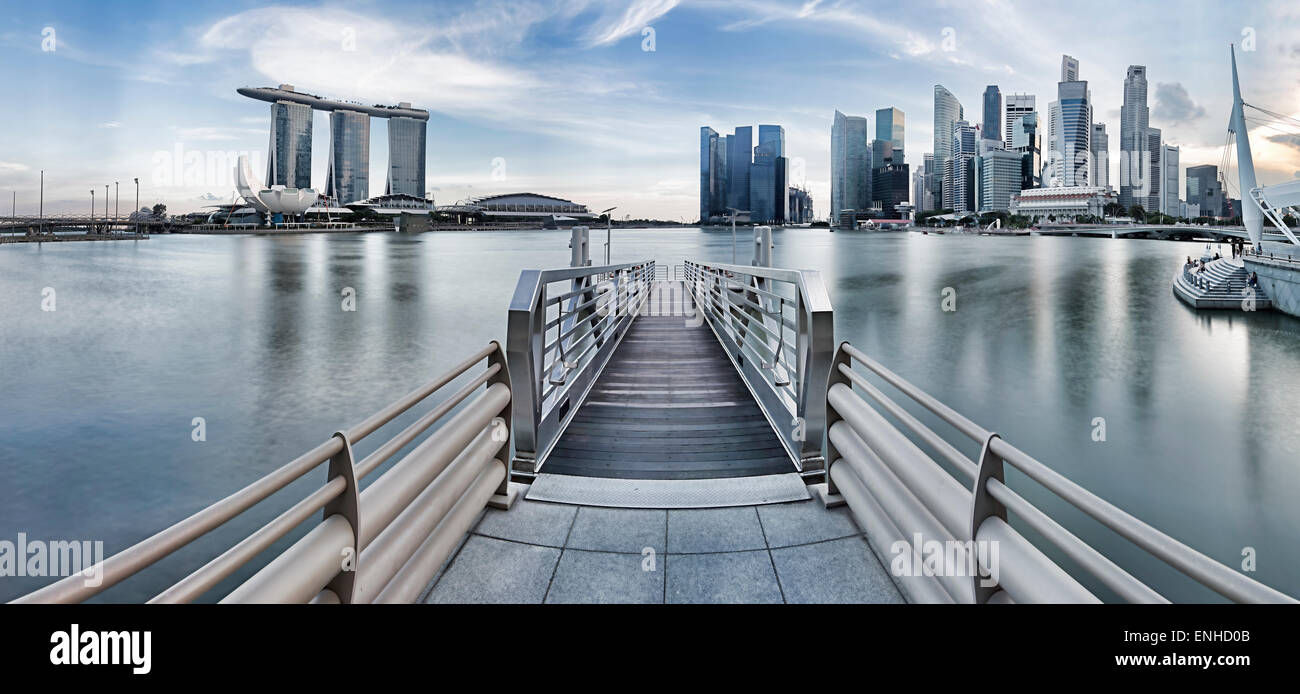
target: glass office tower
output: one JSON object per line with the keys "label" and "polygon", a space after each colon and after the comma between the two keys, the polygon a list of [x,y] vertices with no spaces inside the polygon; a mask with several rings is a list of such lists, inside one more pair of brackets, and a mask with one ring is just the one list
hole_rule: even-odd
{"label": "glass office tower", "polygon": [[1002,140],[1001,127],[1002,97],[999,87],[995,85],[988,85],[983,95],[982,139]]}
{"label": "glass office tower", "polygon": [[370,117],[366,114],[353,111],[335,110],[330,113],[331,144],[326,187],[326,194],[334,205],[344,205],[369,198],[369,183],[368,179],[369,163]]}
{"label": "glass office tower", "polygon": [[1058,83],[1060,120],[1059,157],[1060,164],[1057,169],[1060,186],[1089,186],[1091,151],[1090,145],[1092,130],[1090,96],[1086,80]]}
{"label": "glass office tower", "polygon": [[426,149],[427,121],[409,117],[393,117],[388,119],[389,172],[385,190],[385,194],[406,194],[421,198],[426,197]]}
{"label": "glass office tower", "polygon": [[281,185],[290,188],[311,189],[311,162],[313,110],[310,105],[285,101],[276,101],[271,104],[271,129],[266,184],[270,186]]}
{"label": "glass office tower", "polygon": [[898,164],[903,164],[904,136],[904,113],[895,106],[876,110],[876,139],[890,142],[895,158],[891,163]]}
{"label": "glass office tower", "polygon": [[865,210],[870,204],[871,157],[867,133],[868,129],[866,117],[847,116],[836,110],[831,135],[831,193],[830,218],[834,224],[843,210]]}
{"label": "glass office tower", "polygon": [[751,210],[750,193],[750,170],[752,158],[753,139],[751,126],[736,127],[733,135],[728,137],[727,163],[728,167],[728,181],[727,206],[743,211]]}
{"label": "glass office tower", "polygon": [[703,125],[700,129],[700,173],[699,196],[699,220],[702,225],[708,223],[710,216],[715,212],[718,191],[717,186],[719,182],[715,177],[715,163],[717,159],[717,152],[720,143],[718,134],[713,128]]}
{"label": "glass office tower", "polygon": [[776,222],[775,196],[777,181],[776,170],[778,157],[777,152],[778,143],[770,140],[753,148],[753,163],[750,168],[750,199],[751,221],[762,224]]}
{"label": "glass office tower", "polygon": [[947,163],[952,151],[952,136],[954,123],[964,120],[964,110],[961,104],[951,92],[941,85],[934,85],[934,94],[933,153],[937,171],[944,174],[934,178],[936,199],[948,200],[949,196],[941,190],[947,176]]}

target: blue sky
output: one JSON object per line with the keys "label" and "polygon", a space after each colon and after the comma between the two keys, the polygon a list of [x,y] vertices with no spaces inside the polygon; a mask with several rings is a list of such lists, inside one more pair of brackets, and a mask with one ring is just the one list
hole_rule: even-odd
{"label": "blue sky", "polygon": [[[247,152],[265,167],[269,107],[235,94],[236,87],[289,83],[314,94],[373,103],[409,102],[430,110],[428,182],[440,205],[473,195],[524,190],[569,197],[598,209],[619,205],[619,215],[693,219],[698,209],[698,128],[708,124],[724,134],[739,124],[784,124],[794,183],[806,183],[822,216],[829,201],[829,133],[834,109],[874,119],[874,109],[895,105],[906,113],[906,156],[914,166],[931,149],[932,89],[937,82],[953,91],[976,121],[985,84],[1037,95],[1041,111],[1053,100],[1062,52],[1077,57],[1094,95],[1096,119],[1107,124],[1116,161],[1123,75],[1129,63],[1149,66],[1151,123],[1182,148],[1182,165],[1220,162],[1230,100],[1227,44],[1252,38],[1255,50],[1238,53],[1246,101],[1300,116],[1300,10],[1295,2],[895,2],[720,0],[397,2],[296,3],[212,2],[7,2],[0,23],[0,70],[10,106],[0,111],[0,214],[8,214],[11,191],[17,191],[19,212],[36,206],[39,169],[46,170],[46,210],[88,210],[90,189],[120,180],[124,202],[134,195],[131,177],[141,177],[141,204],[161,201],[177,212],[231,198],[227,156]],[[1264,129],[1251,134],[1263,183],[1300,176],[1300,139]],[[371,191],[382,193],[387,156],[385,124],[372,123]],[[325,115],[317,114],[313,183],[323,188],[328,144]],[[647,50],[646,27],[653,28],[653,51]]]}

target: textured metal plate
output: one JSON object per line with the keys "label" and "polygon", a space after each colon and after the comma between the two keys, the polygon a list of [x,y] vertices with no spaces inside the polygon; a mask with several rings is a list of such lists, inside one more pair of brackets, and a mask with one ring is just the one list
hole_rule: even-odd
{"label": "textured metal plate", "polygon": [[541,473],[533,482],[526,496],[530,500],[589,506],[632,508],[706,508],[779,503],[810,499],[806,484],[797,473],[714,479],[657,480],[600,478]]}

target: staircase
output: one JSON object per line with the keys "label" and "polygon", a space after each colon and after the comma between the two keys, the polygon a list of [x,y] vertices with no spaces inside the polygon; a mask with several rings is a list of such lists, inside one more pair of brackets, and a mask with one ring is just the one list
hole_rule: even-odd
{"label": "staircase", "polygon": [[[1208,262],[1203,273],[1197,273],[1194,269],[1180,268],[1173,278],[1173,291],[1177,297],[1194,308],[1205,309],[1223,309],[1244,310],[1243,301],[1250,296],[1245,290],[1248,286],[1248,273],[1240,259],[1224,258]],[[1271,303],[1261,286],[1254,288],[1254,310],[1263,310],[1271,307]]]}

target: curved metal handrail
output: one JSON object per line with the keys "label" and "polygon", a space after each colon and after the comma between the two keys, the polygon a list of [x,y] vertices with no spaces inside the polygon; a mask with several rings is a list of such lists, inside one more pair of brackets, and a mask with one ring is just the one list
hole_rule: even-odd
{"label": "curved metal handrail", "polygon": [[[919,533],[931,538],[962,543],[998,542],[1001,547],[997,586],[981,586],[979,576],[910,577],[903,583],[914,600],[941,602],[1094,602],[1098,599],[1007,522],[1008,511],[1120,597],[1131,602],[1169,602],[1166,598],[1100,553],[1004,483],[1001,466],[1008,465],[1154,557],[1228,599],[1240,602],[1298,602],[1293,598],[1248,577],[1182,543],[1107,502],[934,398],[845,341],[838,348],[828,383],[829,473],[828,494],[842,494],[866,530],[877,553]],[[860,365],[983,449],[978,459],[970,459],[852,368]],[[913,438],[943,457],[960,480],[913,442]],[[876,411],[881,409],[909,430],[906,434]],[[983,554],[978,555],[979,569],[989,571]]]}
{"label": "curved metal handrail", "polygon": [[[412,391],[356,425],[335,434],[305,454],[217,502],[87,569],[16,599],[14,603],[68,603],[84,601],[133,576],[237,516],[324,463],[330,463],[326,482],[281,514],[153,598],[150,602],[192,602],[218,585],[318,511],[323,513],[321,522],[222,600],[226,602],[332,602],[411,601],[421,592],[493,494],[507,495],[508,425],[511,416],[510,381],[501,345],[493,341],[447,372]],[[361,461],[354,464],[351,447],[468,372],[486,358],[487,367]],[[468,399],[469,403],[361,491],[357,484]],[[345,568],[340,551],[352,552],[351,568]],[[95,584],[85,580],[92,571],[99,575]]]}

